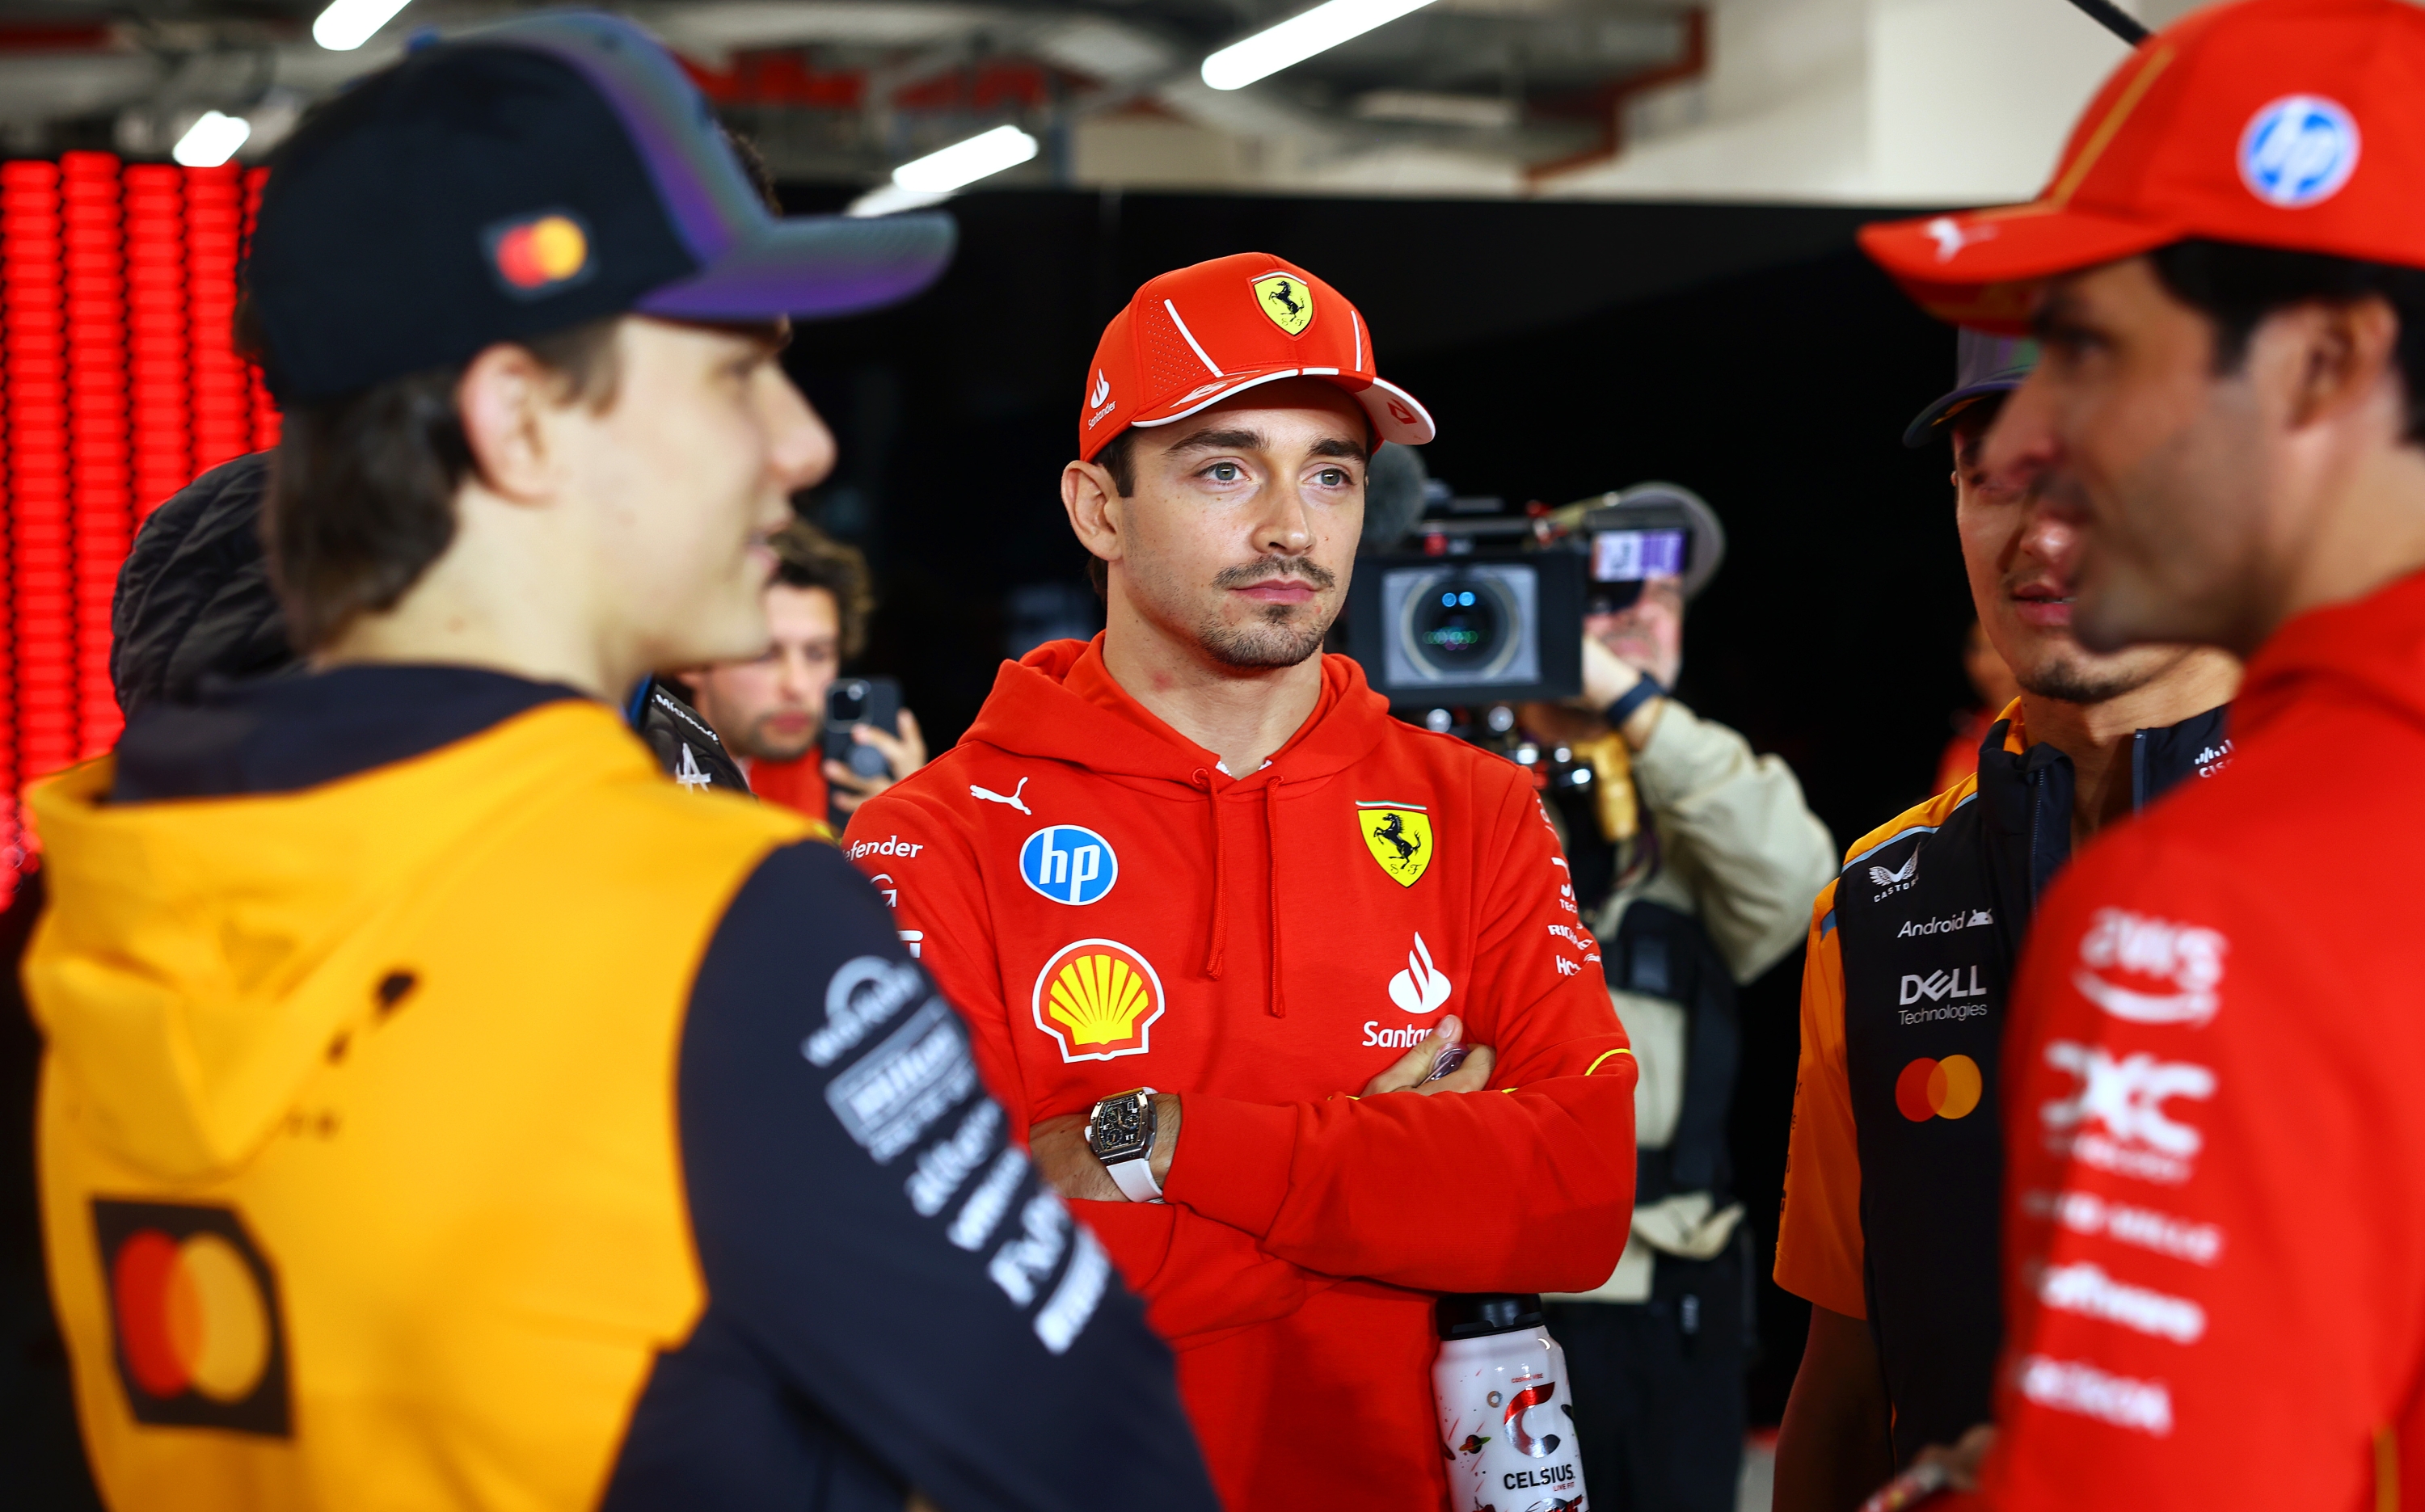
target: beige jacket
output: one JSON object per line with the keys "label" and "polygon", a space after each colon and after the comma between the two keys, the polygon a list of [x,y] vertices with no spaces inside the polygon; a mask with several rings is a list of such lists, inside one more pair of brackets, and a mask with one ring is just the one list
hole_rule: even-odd
{"label": "beige jacket", "polygon": [[[1652,900],[1698,918],[1739,984],[1760,976],[1804,940],[1813,899],[1838,870],[1839,849],[1823,824],[1808,809],[1794,773],[1779,756],[1756,755],[1741,735],[1668,699],[1645,747],[1632,756],[1632,772],[1646,823],[1656,832],[1661,860],[1649,875],[1614,892],[1589,922],[1599,940],[1611,941],[1635,900]],[[1703,1260],[1724,1249],[1743,1212],[1739,1203],[1719,1209],[1709,1193],[1689,1193],[1634,1210],[1630,1241],[1614,1274],[1601,1287],[1561,1299],[1634,1303],[1649,1297],[1655,1250]],[[1611,995],[1635,1052],[1640,1073],[1635,1093],[1637,1143],[1644,1149],[1665,1149],[1680,1115],[1689,1017],[1676,1003],[1612,989]]]}

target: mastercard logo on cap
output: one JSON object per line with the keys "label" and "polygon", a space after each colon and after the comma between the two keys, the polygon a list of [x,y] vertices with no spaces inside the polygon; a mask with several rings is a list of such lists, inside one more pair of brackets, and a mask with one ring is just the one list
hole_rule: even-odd
{"label": "mastercard logo on cap", "polygon": [[1919,1057],[1909,1063],[1898,1076],[1895,1089],[1896,1107],[1909,1120],[1917,1122],[1935,1118],[1959,1120],[1977,1108],[1983,1090],[1983,1075],[1974,1059],[1965,1055],[1953,1055],[1939,1060]]}
{"label": "mastercard logo on cap", "polygon": [[506,293],[518,298],[542,297],[585,281],[593,268],[590,236],[578,216],[562,209],[504,221],[489,229],[484,237],[493,269]]}
{"label": "mastercard logo on cap", "polygon": [[152,1424],[210,1427],[278,1437],[291,1435],[285,1338],[274,1274],[236,1214],[226,1207],[95,1201],[92,1207],[105,1272],[117,1364],[135,1421]]}

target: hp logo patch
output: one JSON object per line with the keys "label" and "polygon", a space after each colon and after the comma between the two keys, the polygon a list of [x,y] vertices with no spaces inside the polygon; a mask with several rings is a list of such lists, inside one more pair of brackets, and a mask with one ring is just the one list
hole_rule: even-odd
{"label": "hp logo patch", "polygon": [[1023,843],[1020,858],[1021,876],[1035,891],[1057,902],[1072,905],[1091,904],[1106,895],[1116,881],[1118,867],[1115,852],[1107,841],[1091,830],[1077,826],[1056,825],[1037,831]]}
{"label": "hp logo patch", "polygon": [[2334,100],[2318,95],[2291,94],[2264,105],[2251,118],[2240,137],[2238,152],[2240,172],[2248,189],[2263,201],[2279,208],[2305,208],[2329,199],[2345,185],[2358,162],[2361,146],[2359,130],[2350,113]]}

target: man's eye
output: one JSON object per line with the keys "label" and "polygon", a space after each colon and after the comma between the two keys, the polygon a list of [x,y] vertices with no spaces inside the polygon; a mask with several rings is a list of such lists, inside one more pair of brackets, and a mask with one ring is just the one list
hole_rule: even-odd
{"label": "man's eye", "polygon": [[1206,475],[1213,481],[1225,483],[1237,481],[1244,474],[1238,464],[1228,462],[1218,462],[1206,469]]}
{"label": "man's eye", "polygon": [[1329,469],[1319,473],[1317,479],[1320,485],[1327,487],[1339,487],[1347,485],[1350,480],[1344,470]]}

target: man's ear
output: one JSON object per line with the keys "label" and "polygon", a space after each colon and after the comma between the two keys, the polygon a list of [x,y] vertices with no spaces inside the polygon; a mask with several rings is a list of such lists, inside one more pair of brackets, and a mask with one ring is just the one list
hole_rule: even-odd
{"label": "man's ear", "polygon": [[1090,553],[1107,563],[1120,561],[1124,555],[1125,503],[1108,471],[1097,464],[1074,460],[1066,465],[1061,480],[1061,496],[1074,533]]}
{"label": "man's ear", "polygon": [[561,406],[561,379],[522,346],[503,342],[484,349],[467,365],[455,394],[464,438],[479,479],[491,491],[514,502],[536,502],[553,491],[556,469],[550,452],[546,412]]}
{"label": "man's ear", "polygon": [[2387,387],[2395,424],[2405,428],[2402,379],[2397,361],[2399,316],[2385,299],[2371,297],[2347,301],[2318,302],[2300,307],[2280,319],[2300,349],[2288,416],[2294,427],[2305,427],[2382,398]]}

